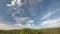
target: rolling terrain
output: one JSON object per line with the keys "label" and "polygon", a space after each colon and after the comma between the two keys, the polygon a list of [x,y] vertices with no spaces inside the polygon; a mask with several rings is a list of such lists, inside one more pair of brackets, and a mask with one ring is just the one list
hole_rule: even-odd
{"label": "rolling terrain", "polygon": [[28,29],[24,29],[16,30],[0,30],[0,34],[60,34],[60,28],[54,28],[42,29],[30,29],[26,28]]}

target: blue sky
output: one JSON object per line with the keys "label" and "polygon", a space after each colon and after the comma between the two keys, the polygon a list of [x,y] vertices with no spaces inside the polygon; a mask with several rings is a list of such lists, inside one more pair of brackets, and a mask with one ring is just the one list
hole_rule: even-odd
{"label": "blue sky", "polygon": [[60,27],[60,6],[59,2],[60,4],[60,0],[0,0],[0,28],[1,30],[14,29],[28,28],[37,29],[50,28]]}

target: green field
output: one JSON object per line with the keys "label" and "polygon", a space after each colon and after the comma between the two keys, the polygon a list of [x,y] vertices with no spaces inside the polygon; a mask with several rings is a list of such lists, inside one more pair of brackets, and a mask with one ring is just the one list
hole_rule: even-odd
{"label": "green field", "polygon": [[51,28],[47,29],[36,29],[38,30],[32,29],[26,29],[14,30],[0,30],[0,34],[60,34],[60,28]]}

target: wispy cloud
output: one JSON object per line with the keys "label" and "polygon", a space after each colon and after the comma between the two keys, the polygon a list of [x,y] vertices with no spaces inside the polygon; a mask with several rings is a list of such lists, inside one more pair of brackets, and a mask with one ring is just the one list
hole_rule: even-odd
{"label": "wispy cloud", "polygon": [[[26,28],[30,28],[35,29],[37,27],[33,24],[34,20],[32,20],[26,17],[22,17],[24,18],[16,18],[16,23],[15,24],[11,24],[11,23],[4,20],[5,19],[0,18],[1,19],[0,22],[0,30],[7,30],[18,29]],[[25,23],[26,22],[26,24],[24,25],[20,23]],[[25,22],[23,22],[24,20]]]}
{"label": "wispy cloud", "polygon": [[16,29],[18,27],[14,27],[13,25],[6,24],[4,21],[4,23],[0,22],[0,30],[5,30]]}
{"label": "wispy cloud", "polygon": [[[26,17],[22,17],[20,18],[20,17],[15,19],[16,20],[16,23],[15,26],[18,26],[23,28],[32,28],[33,29],[33,27],[36,28],[36,25],[33,24],[33,22],[35,22],[34,20],[32,20]],[[25,25],[21,24],[21,23],[25,23]],[[25,22],[26,22],[26,23]]]}
{"label": "wispy cloud", "polygon": [[[15,16],[16,14],[22,15],[23,12],[25,14],[24,12],[26,11],[23,11],[23,9],[19,7],[23,4],[25,5],[26,4],[26,0],[24,0],[24,2],[22,3],[21,0],[13,0],[11,1],[11,4],[7,4],[7,6],[9,6],[9,7],[13,7],[13,8],[10,8],[11,11],[14,13],[11,13],[12,16],[16,23],[14,24],[14,26],[18,27],[18,28],[32,28],[33,29],[33,28],[36,28],[35,24],[32,23],[36,21],[32,20],[31,18],[28,18],[28,17],[19,17],[19,16]],[[25,25],[23,25],[25,23]],[[15,5],[16,5],[16,6]],[[17,7],[17,8],[16,7]],[[16,8],[16,9],[15,8]],[[12,9],[12,10],[11,9]],[[17,11],[16,10],[17,10]],[[18,13],[19,12],[19,13]],[[21,13],[20,13],[21,12]],[[22,24],[23,23],[23,24]]]}
{"label": "wispy cloud", "polygon": [[33,22],[35,21],[27,17],[16,17],[13,19],[17,20],[15,21],[19,23],[25,21],[28,23],[29,22]]}
{"label": "wispy cloud", "polygon": [[[27,1],[26,0],[24,0],[25,2],[23,3],[21,2],[21,0],[13,0],[11,1],[11,4],[6,4],[6,6],[10,7],[10,9],[13,13],[11,13],[11,15],[16,22],[15,24],[13,24],[11,27],[10,25],[6,24],[3,23],[4,25],[3,26],[6,25],[8,27],[8,26],[11,28],[13,27],[14,28],[13,25],[16,26],[17,28],[35,28],[38,27],[39,28],[38,26],[35,25],[35,24],[33,24],[33,22],[36,22],[32,19],[27,17],[20,17],[22,15],[22,13],[26,14],[24,10],[25,10],[19,7],[23,4],[25,3],[26,4]],[[44,14],[42,18],[40,18],[43,22],[42,23],[41,22],[39,26],[41,25],[41,27],[40,27],[41,28],[41,27],[46,27],[47,28],[47,27],[55,27],[55,26],[59,26],[59,21],[60,19],[51,20],[49,19],[49,20],[44,20],[44,19],[48,19],[51,15],[60,10],[60,8],[58,8],[57,6],[54,6],[55,4],[54,5],[53,4],[50,7],[48,7],[49,9],[48,10],[45,10],[46,12],[49,12],[47,14],[45,13],[45,15]],[[30,14],[31,14],[31,16],[35,17],[37,13],[35,12],[36,6],[35,5],[37,5],[37,2],[40,2],[40,0],[36,0],[34,1],[34,0],[29,0],[30,8],[29,9],[30,9]],[[25,25],[23,25],[22,23],[25,23]],[[16,16],[16,14],[19,14],[19,16],[18,15]],[[41,0],[42,1],[42,0]],[[34,6],[35,6],[35,7]],[[53,7],[54,6],[54,7]],[[12,7],[12,8],[11,7]],[[17,8],[16,8],[17,7]],[[16,9],[15,9],[16,8]],[[12,9],[12,10],[11,10]],[[44,20],[44,21],[43,21]],[[26,23],[25,23],[26,22]]]}
{"label": "wispy cloud", "polygon": [[49,28],[60,27],[60,18],[58,19],[53,19],[44,21],[40,24],[42,27],[42,28],[46,27],[44,28]]}
{"label": "wispy cloud", "polygon": [[29,28],[36,29],[37,26],[33,25],[35,24],[30,24],[28,23],[25,25],[19,24],[15,24],[16,27],[25,28]]}
{"label": "wispy cloud", "polygon": [[[49,5],[46,9],[46,10],[44,10],[46,13],[43,15],[43,17],[41,18],[43,20],[49,18],[53,14],[57,12],[60,11],[60,7],[59,7],[60,5],[59,5],[60,1],[56,2],[55,1]],[[43,9],[42,10],[43,10]]]}
{"label": "wispy cloud", "polygon": [[43,18],[42,16],[41,20],[48,19],[50,17],[52,17],[50,16],[59,11],[60,11],[60,8],[55,8],[57,9],[52,10],[54,9],[50,10],[52,9],[49,9],[47,14],[43,15]]}
{"label": "wispy cloud", "polygon": [[2,17],[0,15],[0,30],[7,30],[12,29],[16,29],[18,28],[14,26],[8,22]]}
{"label": "wispy cloud", "polygon": [[45,15],[40,19],[43,20],[49,18],[54,12],[49,12],[49,13]]}
{"label": "wispy cloud", "polygon": [[7,6],[10,6],[8,7],[17,5],[20,6],[21,4],[21,0],[12,0],[11,3],[12,4],[7,4]]}

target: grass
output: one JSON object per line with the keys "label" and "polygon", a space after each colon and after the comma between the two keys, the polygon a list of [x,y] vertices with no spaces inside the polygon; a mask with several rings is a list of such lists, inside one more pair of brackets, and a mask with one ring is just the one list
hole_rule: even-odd
{"label": "grass", "polygon": [[32,29],[26,29],[14,30],[0,30],[0,34],[60,34],[60,28],[51,28],[47,29],[36,29],[38,30]]}

